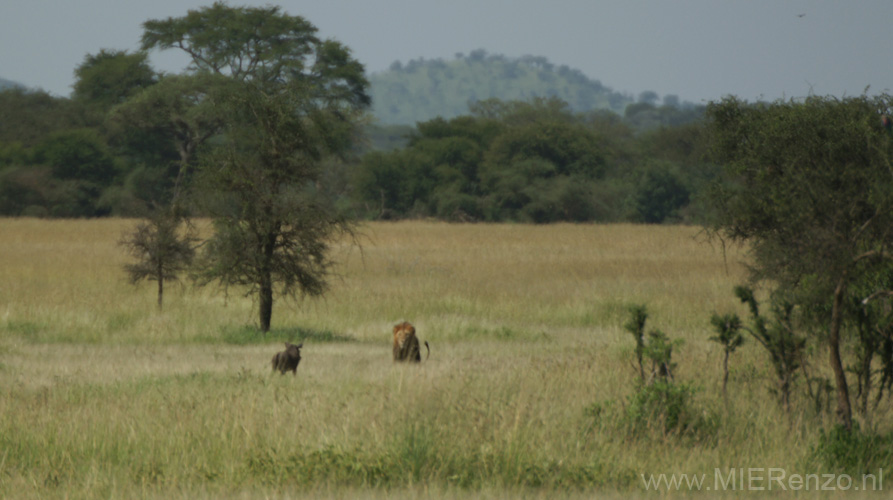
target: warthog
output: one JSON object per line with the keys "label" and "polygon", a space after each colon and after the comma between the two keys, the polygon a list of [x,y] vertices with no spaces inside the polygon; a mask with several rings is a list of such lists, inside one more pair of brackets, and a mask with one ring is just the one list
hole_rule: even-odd
{"label": "warthog", "polygon": [[[395,325],[393,332],[394,337],[393,352],[394,361],[406,361],[421,362],[419,341],[416,335],[416,331],[412,324],[406,322]],[[424,341],[427,351],[426,361],[430,355],[430,349],[427,341]]]}
{"label": "warthog", "polygon": [[274,355],[272,359],[272,366],[273,370],[278,370],[284,375],[287,371],[292,371],[294,376],[296,374],[296,370],[301,359],[300,350],[304,344],[295,345],[287,342],[285,343],[286,349]]}

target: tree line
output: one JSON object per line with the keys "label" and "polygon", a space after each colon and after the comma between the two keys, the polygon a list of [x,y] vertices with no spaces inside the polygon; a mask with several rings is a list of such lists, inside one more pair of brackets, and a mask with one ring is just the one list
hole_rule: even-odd
{"label": "tree line", "polygon": [[702,108],[689,110],[645,104],[629,107],[624,117],[609,111],[574,113],[566,102],[556,98],[537,98],[526,101],[484,100],[472,104],[468,114],[450,119],[439,118],[419,123],[410,132],[406,146],[388,151],[371,151],[362,156],[352,175],[351,184],[355,211],[364,218],[432,217],[452,221],[507,221],[545,223],[561,221],[638,222],[653,223],[694,221],[705,209],[697,204],[698,194],[716,174],[717,167],[703,156]]}
{"label": "tree line", "polygon": [[[630,221],[652,223],[692,221],[699,217],[698,194],[718,168],[704,158],[701,144],[703,107],[682,108],[638,101],[622,115],[607,110],[578,113],[559,98],[536,98],[525,101],[482,100],[471,105],[466,115],[449,119],[437,118],[409,126],[388,126],[366,120],[361,140],[351,146],[350,154],[326,159],[319,183],[322,193],[345,213],[363,219],[433,217],[454,221],[511,221],[534,222],[575,221]],[[148,64],[145,52],[104,51],[87,57],[77,70],[78,78],[71,99],[16,88],[0,92],[0,110],[6,118],[0,125],[0,215],[51,217],[144,216],[171,201],[178,186],[190,183],[198,157],[217,149],[224,118],[211,110],[214,74],[158,76]],[[193,214],[204,210],[197,204],[191,204]]]}

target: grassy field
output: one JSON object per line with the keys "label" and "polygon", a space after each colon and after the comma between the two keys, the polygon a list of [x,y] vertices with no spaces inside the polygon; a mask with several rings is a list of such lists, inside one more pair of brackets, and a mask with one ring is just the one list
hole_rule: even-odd
{"label": "grassy field", "polygon": [[[732,357],[728,402],[720,397],[721,361],[719,346],[709,341],[711,313],[744,312],[730,292],[744,278],[740,252],[708,245],[695,228],[622,225],[452,225],[429,222],[377,223],[363,226],[362,248],[336,247],[337,275],[325,299],[275,303],[272,330],[265,338],[254,331],[255,305],[250,298],[187,285],[169,287],[163,312],[156,311],[153,284],[129,285],[121,268],[128,259],[116,243],[135,220],[57,221],[0,219],[0,498],[572,498],[657,496],[644,485],[642,475],[704,474],[713,488],[716,470],[779,468],[790,474],[824,473],[812,450],[822,430],[834,419],[798,393],[791,417],[784,415],[768,390],[770,379],[764,353],[751,340]],[[647,304],[650,325],[683,342],[674,352],[677,380],[692,387],[692,407],[703,425],[687,435],[664,434],[658,427],[630,430],[627,411],[637,383],[632,338],[622,328],[631,304]],[[397,366],[391,362],[390,327],[403,319],[413,322],[433,352],[421,366]],[[272,375],[269,361],[285,340],[305,342],[297,377]],[[824,370],[824,351],[814,353],[816,375]],[[888,427],[893,418],[887,408],[876,419]],[[753,496],[739,487],[720,496]]]}

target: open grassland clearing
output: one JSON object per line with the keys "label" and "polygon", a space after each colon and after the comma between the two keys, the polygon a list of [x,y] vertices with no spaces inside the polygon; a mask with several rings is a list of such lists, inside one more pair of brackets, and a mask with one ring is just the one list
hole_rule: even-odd
{"label": "open grassland clearing", "polygon": [[[273,305],[273,330],[264,338],[252,329],[256,307],[251,298],[185,286],[168,288],[163,311],[156,310],[153,284],[129,285],[121,268],[128,259],[116,243],[133,220],[53,221],[6,219],[0,227],[0,497],[105,497],[198,498],[328,497],[536,498],[647,495],[640,474],[707,473],[712,487],[715,469],[779,467],[791,474],[819,472],[811,451],[821,428],[834,420],[799,393],[791,418],[784,415],[767,388],[771,381],[763,351],[750,341],[732,359],[729,402],[721,401],[721,349],[710,341],[710,314],[742,311],[730,290],[743,279],[739,252],[706,244],[696,228],[622,225],[454,225],[424,222],[378,223],[363,226],[362,250],[345,245],[334,248],[338,274],[324,299]],[[694,404],[704,424],[685,436],[666,435],[658,429],[629,430],[623,419],[637,377],[631,336],[622,329],[629,304],[647,304],[650,326],[684,342],[674,353],[677,379],[694,385]],[[432,348],[431,359],[418,367],[392,364],[390,328],[403,319],[411,321]],[[297,376],[271,374],[270,359],[285,341],[305,342]],[[893,418],[887,409],[876,420],[889,423]]]}

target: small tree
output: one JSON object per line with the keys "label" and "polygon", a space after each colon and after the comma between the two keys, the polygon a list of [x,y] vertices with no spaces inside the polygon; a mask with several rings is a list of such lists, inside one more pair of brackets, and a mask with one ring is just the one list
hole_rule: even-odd
{"label": "small tree", "polygon": [[651,380],[671,381],[674,379],[673,372],[677,364],[672,361],[672,356],[673,348],[681,344],[681,340],[670,341],[666,334],[659,330],[652,330],[648,335],[649,340],[644,352],[646,357],[652,362],[651,373]]}
{"label": "small tree", "polygon": [[624,328],[631,333],[636,342],[635,352],[639,370],[640,379],[641,383],[646,383],[645,370],[645,360],[651,360],[651,374],[647,381],[652,382],[659,380],[665,381],[673,379],[673,371],[676,365],[671,359],[673,349],[680,344],[681,340],[671,341],[661,330],[653,330],[647,334],[647,341],[646,343],[645,326],[648,317],[647,308],[643,305],[634,305],[629,308],[630,319],[624,324]]}
{"label": "small tree", "polygon": [[741,320],[736,314],[729,314],[722,316],[714,314],[711,319],[711,323],[718,334],[709,338],[710,340],[719,343],[723,348],[723,372],[722,391],[724,398],[727,394],[727,384],[729,375],[728,362],[730,354],[734,352],[739,346],[743,344],[744,339],[741,333]]}
{"label": "small tree", "polygon": [[645,381],[645,377],[643,359],[645,348],[644,330],[648,315],[645,305],[634,305],[629,308],[630,318],[623,326],[634,338],[636,343],[635,352],[639,368],[640,380],[643,384]]}
{"label": "small tree", "polygon": [[767,351],[776,374],[777,391],[783,407],[787,413],[790,409],[790,396],[796,371],[800,368],[807,339],[796,334],[793,324],[793,304],[778,298],[772,304],[773,319],[769,320],[760,314],[759,305],[755,298],[752,289],[742,286],[737,286],[734,290],[737,297],[749,307],[752,317],[752,326],[743,328],[753,336]]}
{"label": "small tree", "polygon": [[[690,385],[676,383],[673,375],[676,365],[672,360],[673,350],[683,342],[679,340],[671,341],[668,336],[658,329],[644,334],[648,314],[645,305],[636,305],[629,308],[630,318],[623,327],[635,337],[637,360],[639,364],[640,382],[635,393],[630,396],[625,412],[625,420],[631,424],[638,435],[644,425],[651,429],[656,424],[664,434],[692,432],[707,428],[707,423],[692,406],[691,398],[695,391]],[[644,365],[648,360],[651,364],[651,373],[646,382]]]}
{"label": "small tree", "polygon": [[317,196],[323,158],[352,151],[360,114],[370,105],[363,65],[353,59],[348,48],[335,41],[317,38],[315,26],[302,17],[285,15],[278,7],[230,7],[219,1],[211,6],[189,11],[185,17],[146,21],[142,42],[143,50],[179,48],[191,56],[193,74],[213,73],[228,81],[214,85],[216,92],[205,97],[225,123],[215,149],[199,160],[198,184],[206,194],[204,208],[214,219],[215,233],[204,247],[198,282],[244,287],[258,298],[260,327],[264,333],[270,330],[274,296],[321,295],[326,289],[331,264],[328,255],[330,245],[342,234],[351,232],[353,225]]}
{"label": "small tree", "polygon": [[198,240],[195,229],[187,220],[171,212],[160,211],[147,220],[138,224],[134,231],[124,236],[119,242],[138,262],[123,266],[132,284],[136,284],[142,280],[157,281],[157,306],[160,311],[163,307],[164,281],[177,281],[180,274],[188,268],[194,257]]}

